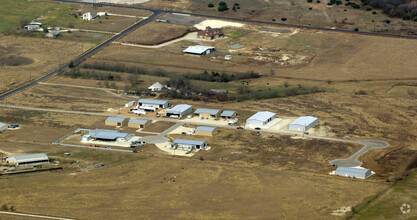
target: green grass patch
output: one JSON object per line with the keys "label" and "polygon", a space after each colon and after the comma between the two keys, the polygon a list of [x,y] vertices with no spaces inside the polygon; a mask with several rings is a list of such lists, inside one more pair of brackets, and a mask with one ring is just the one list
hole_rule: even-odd
{"label": "green grass patch", "polygon": [[14,31],[21,26],[21,23],[24,24],[31,21],[42,14],[43,14],[57,6],[60,3],[39,1],[17,0],[0,0],[0,33],[6,34]]}
{"label": "green grass patch", "polygon": [[45,16],[45,20],[41,21],[43,22],[45,26],[51,26],[66,27],[75,26],[75,25],[83,23],[83,20],[79,17],[78,13],[72,12],[70,11],[77,7],[73,4],[63,4],[51,11]]}

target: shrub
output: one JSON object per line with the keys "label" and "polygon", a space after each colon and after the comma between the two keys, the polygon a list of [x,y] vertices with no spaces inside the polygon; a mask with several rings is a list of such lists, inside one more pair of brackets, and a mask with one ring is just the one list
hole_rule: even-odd
{"label": "shrub", "polygon": [[234,3],[234,7],[235,6],[237,7],[241,5],[238,3]]}
{"label": "shrub", "polygon": [[413,21],[417,22],[417,17],[414,17]]}
{"label": "shrub", "polygon": [[288,19],[284,17],[280,19],[282,20],[280,21],[286,21]]}
{"label": "shrub", "polygon": [[374,14],[374,15],[378,13],[375,11],[373,11],[372,14]]}
{"label": "shrub", "polygon": [[361,95],[367,95],[367,92],[363,90],[360,90],[354,94]]}
{"label": "shrub", "polygon": [[277,20],[273,18],[272,21],[275,22]]}
{"label": "shrub", "polygon": [[312,10],[312,7],[310,7],[309,10]]}
{"label": "shrub", "polygon": [[388,24],[390,24],[392,22],[389,20],[384,21]]}
{"label": "shrub", "polygon": [[70,68],[74,68],[75,66],[72,60],[71,62],[70,62],[68,67]]}
{"label": "shrub", "polygon": [[214,4],[210,3],[208,5],[209,8],[213,8],[214,6]]}
{"label": "shrub", "polygon": [[223,2],[219,2],[218,11],[220,12],[227,11],[229,9],[226,3],[222,1]]}
{"label": "shrub", "polygon": [[318,3],[321,3],[321,1],[319,0],[315,1]]}
{"label": "shrub", "polygon": [[360,30],[357,28],[355,28],[354,31],[358,32]]}
{"label": "shrub", "polygon": [[255,13],[257,11],[255,10],[251,10],[252,13]]}
{"label": "shrub", "polygon": [[411,20],[411,16],[409,15],[405,15],[401,18],[404,20]]}
{"label": "shrub", "polygon": [[370,11],[373,9],[369,7],[365,10]]}
{"label": "shrub", "polygon": [[312,3],[313,0],[307,0],[308,3]]}

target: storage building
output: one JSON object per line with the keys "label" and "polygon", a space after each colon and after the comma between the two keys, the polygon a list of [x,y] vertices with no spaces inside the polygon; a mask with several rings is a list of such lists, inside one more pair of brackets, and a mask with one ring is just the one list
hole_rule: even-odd
{"label": "storage building", "polygon": [[129,102],[125,104],[125,108],[129,108],[135,105],[135,101],[130,101],[132,102]]}
{"label": "storage building", "polygon": [[368,169],[359,168],[345,167],[338,167],[335,171],[335,175],[347,177],[351,177],[356,178],[365,179],[370,176],[372,175],[372,171]]}
{"label": "storage building", "polygon": [[96,129],[94,130],[90,130],[89,134],[93,139],[101,141],[128,141],[136,135],[129,133],[123,133],[119,131],[112,130]]}
{"label": "storage building", "polygon": [[289,130],[295,130],[306,131],[311,128],[318,124],[318,119],[314,117],[310,116],[304,116],[298,118],[289,124],[288,127]]}
{"label": "storage building", "polygon": [[194,114],[200,116],[198,117],[211,118],[219,118],[221,111],[220,109],[214,109],[202,108],[198,108],[194,113]]}
{"label": "storage building", "polygon": [[230,110],[226,110],[224,111],[220,114],[220,118],[221,117],[225,119],[229,119],[234,118],[237,116],[237,112],[235,111]]}
{"label": "storage building", "polygon": [[193,151],[191,150],[196,149],[203,150],[206,146],[207,148],[207,142],[205,141],[196,140],[180,139],[175,139],[171,145],[171,146],[178,149],[179,148],[188,151]]}
{"label": "storage building", "polygon": [[268,123],[274,119],[276,114],[271,112],[265,111],[261,111],[263,112],[258,112],[250,117],[246,121],[247,126],[254,126],[252,127],[264,126]]}
{"label": "storage building", "polygon": [[0,122],[0,133],[6,130],[7,130],[8,126],[9,125]]}
{"label": "storage building", "polygon": [[99,15],[97,13],[93,12],[86,12],[88,13],[84,13],[82,16],[82,19],[85,20],[90,21],[95,19],[99,17]]}
{"label": "storage building", "polygon": [[170,107],[170,102],[166,100],[162,100],[144,99],[139,99],[138,101],[138,105],[140,109],[142,109],[146,111],[155,111],[160,108],[166,108]]}
{"label": "storage building", "polygon": [[36,166],[41,165],[47,163],[49,163],[49,159],[47,155],[43,153],[40,153],[36,154],[32,154],[16,156],[8,158],[6,160],[7,163],[13,165],[17,166],[26,165]]}
{"label": "storage building", "polygon": [[148,90],[155,91],[161,91],[165,86],[158,82],[155,83],[149,87],[148,86]]}
{"label": "storage building", "polygon": [[127,122],[127,118],[117,117],[108,117],[105,121],[105,125],[108,126],[115,126],[120,127],[125,126]]}
{"label": "storage building", "polygon": [[169,117],[178,118],[180,118],[186,115],[192,111],[192,107],[191,105],[183,104],[179,104],[181,105],[176,105],[176,106],[168,110],[166,115]]}
{"label": "storage building", "polygon": [[191,46],[184,50],[183,51],[183,52],[188,54],[203,55],[209,54],[215,50],[215,49],[216,48],[212,47],[198,45],[196,46]]}
{"label": "storage building", "polygon": [[128,127],[133,128],[144,128],[149,126],[152,122],[151,120],[143,119],[130,119],[128,125]]}
{"label": "storage building", "polygon": [[193,134],[197,135],[208,136],[212,136],[218,133],[218,129],[215,127],[202,126],[198,126],[195,130],[195,133]]}

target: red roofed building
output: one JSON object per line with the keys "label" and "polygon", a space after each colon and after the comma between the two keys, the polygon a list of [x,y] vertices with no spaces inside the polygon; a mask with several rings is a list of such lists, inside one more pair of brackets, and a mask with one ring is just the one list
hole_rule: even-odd
{"label": "red roofed building", "polygon": [[198,32],[197,35],[198,38],[203,38],[207,40],[212,40],[221,37],[225,36],[224,35],[221,29],[217,28],[211,28],[209,25],[205,30],[201,31]]}

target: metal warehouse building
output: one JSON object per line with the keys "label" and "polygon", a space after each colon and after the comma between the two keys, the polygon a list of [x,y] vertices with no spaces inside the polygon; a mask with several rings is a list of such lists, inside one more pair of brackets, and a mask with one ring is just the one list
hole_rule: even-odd
{"label": "metal warehouse building", "polygon": [[218,133],[218,129],[215,127],[202,126],[198,126],[195,130],[195,135],[210,136],[212,136]]}
{"label": "metal warehouse building", "polygon": [[187,151],[192,151],[193,149],[197,149],[202,150],[207,146],[207,142],[205,141],[194,140],[180,139],[175,139],[171,145],[173,147],[180,148]]}
{"label": "metal warehouse building", "polygon": [[49,163],[49,159],[47,155],[44,153],[39,153],[37,154],[33,154],[16,156],[9,158],[6,159],[6,162],[9,164],[17,166],[26,165],[30,165],[35,166],[40,165],[45,163]]}
{"label": "metal warehouse building", "polygon": [[6,130],[7,130],[8,126],[9,125],[0,122],[0,133]]}
{"label": "metal warehouse building", "polygon": [[200,116],[198,117],[211,118],[219,118],[221,111],[220,109],[214,109],[202,108],[198,108],[194,113],[194,114]]}
{"label": "metal warehouse building", "polygon": [[352,177],[356,178],[365,179],[370,176],[372,175],[372,171],[368,169],[357,168],[347,167],[338,167],[335,171],[335,175],[348,177]]}
{"label": "metal warehouse building", "polygon": [[271,121],[276,118],[276,114],[271,112],[265,111],[261,111],[263,112],[258,112],[246,120],[246,125],[255,127],[260,126],[264,126]]}
{"label": "metal warehouse building", "polygon": [[205,55],[210,53],[214,51],[215,49],[216,48],[212,47],[198,45],[196,46],[191,46],[182,51],[185,53],[190,54],[201,55]]}
{"label": "metal warehouse building", "polygon": [[162,100],[144,99],[139,99],[138,101],[138,105],[140,109],[142,109],[146,111],[155,111],[160,108],[165,108],[170,107],[170,102],[166,100]]}
{"label": "metal warehouse building", "polygon": [[166,115],[169,117],[173,117],[180,118],[186,115],[192,111],[192,107],[191,105],[183,104],[179,104],[181,105],[176,105],[176,106],[168,110]]}
{"label": "metal warehouse building", "polygon": [[223,111],[220,115],[221,118],[229,119],[233,118],[237,116],[237,112],[235,111],[230,110],[227,110]]}
{"label": "metal warehouse building", "polygon": [[318,124],[318,119],[314,117],[310,116],[304,116],[298,118],[289,124],[288,127],[289,130],[295,130],[306,131],[311,128]]}
{"label": "metal warehouse building", "polygon": [[150,125],[152,122],[151,120],[143,119],[130,119],[128,123],[128,127],[133,128],[144,128]]}
{"label": "metal warehouse building", "polygon": [[121,127],[126,125],[127,123],[127,118],[115,117],[108,117],[105,121],[105,125],[108,126],[116,126]]}
{"label": "metal warehouse building", "polygon": [[129,133],[121,133],[120,131],[110,130],[96,129],[94,130],[90,130],[89,134],[93,139],[103,141],[128,141],[136,135]]}

